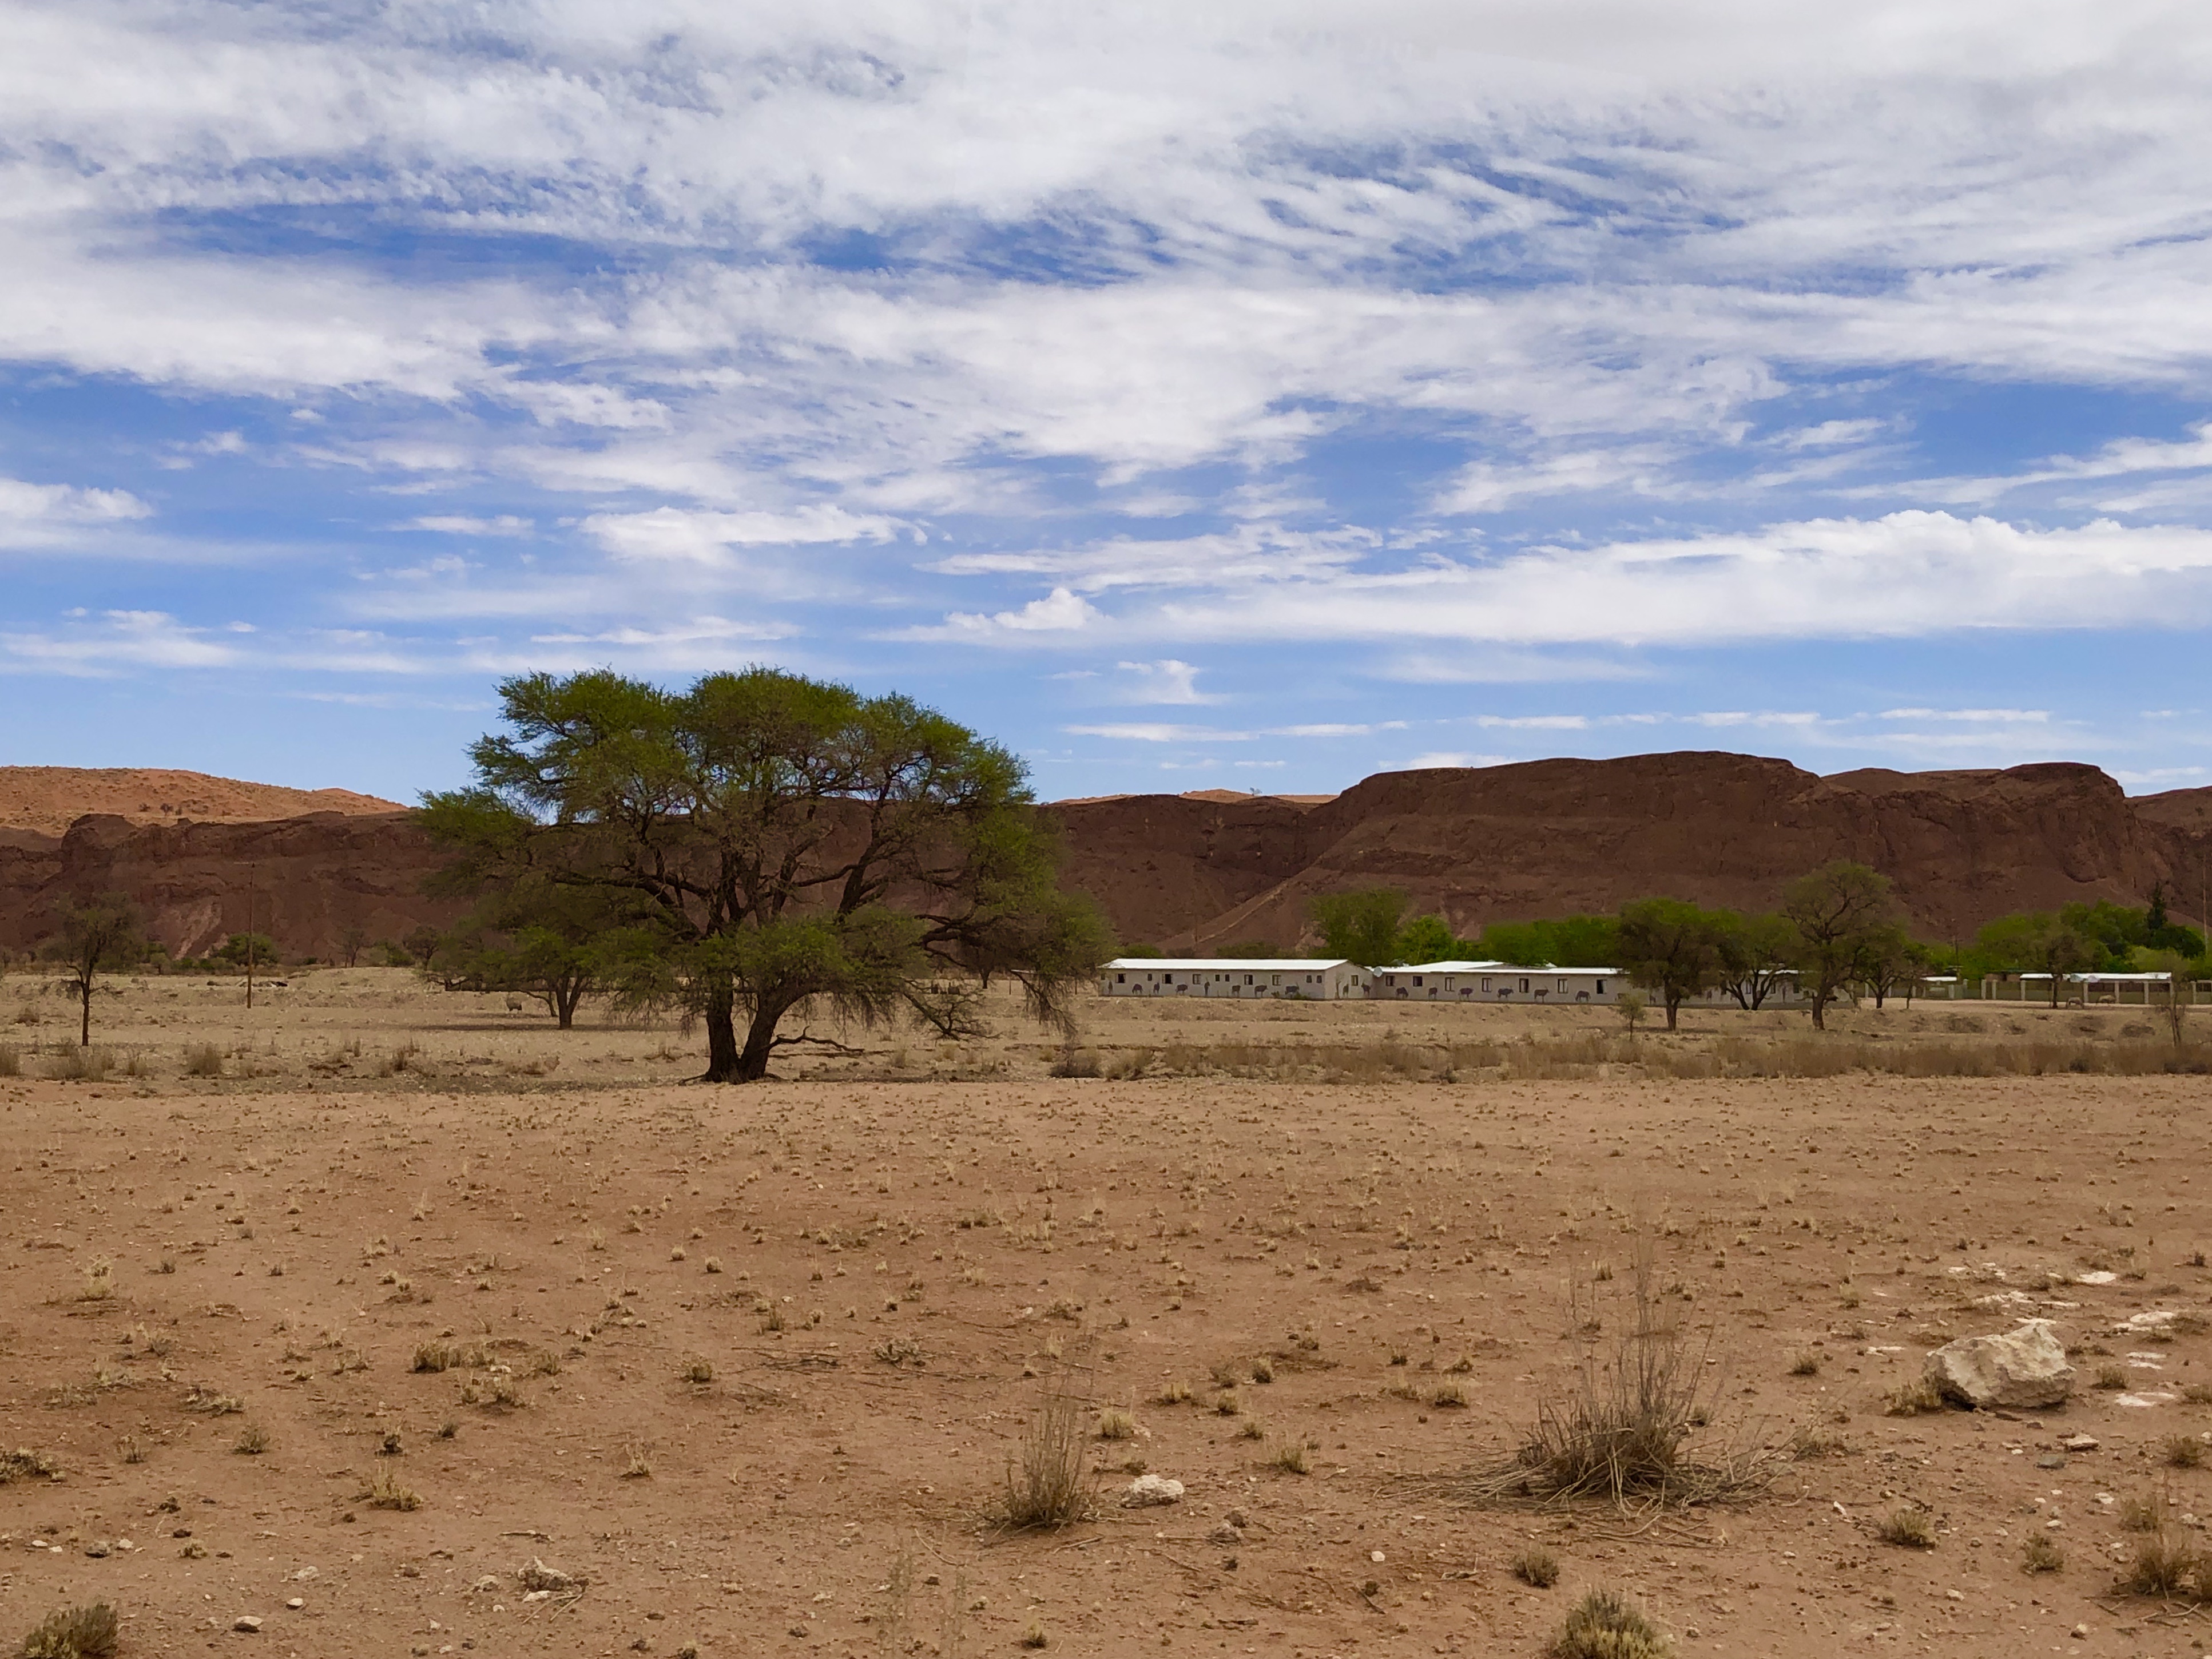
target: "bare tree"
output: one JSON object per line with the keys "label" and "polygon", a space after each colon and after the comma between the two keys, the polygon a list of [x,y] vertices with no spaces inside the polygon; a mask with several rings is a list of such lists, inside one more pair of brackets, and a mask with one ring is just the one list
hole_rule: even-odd
{"label": "bare tree", "polygon": [[89,1010],[101,975],[131,967],[143,960],[149,949],[136,908],[123,896],[110,895],[81,904],[65,900],[60,908],[61,933],[46,946],[46,954],[63,966],[65,980],[81,1003],[81,1047],[89,1047]]}
{"label": "bare tree", "polygon": [[368,942],[369,936],[367,929],[357,922],[347,926],[340,932],[339,946],[344,966],[349,969],[356,968],[360,952]]}

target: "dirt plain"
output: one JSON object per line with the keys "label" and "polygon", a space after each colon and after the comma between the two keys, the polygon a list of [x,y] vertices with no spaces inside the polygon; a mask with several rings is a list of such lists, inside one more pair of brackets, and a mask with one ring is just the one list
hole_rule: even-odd
{"label": "dirt plain", "polygon": [[[2183,1392],[2212,1373],[2204,1076],[1677,1079],[1607,1065],[1552,1080],[1050,1077],[1059,1046],[1001,1007],[993,1040],[939,1046],[909,1032],[842,1033],[862,1052],[792,1061],[789,1079],[742,1090],[688,1085],[699,1044],[673,1025],[577,1029],[384,969],[297,974],[244,1008],[237,980],[132,979],[94,1010],[106,1079],[56,1079],[74,1012],[34,978],[0,981],[0,1032],[22,1073],[0,1080],[0,1437],[60,1470],[0,1486],[0,1640],[63,1606],[104,1597],[124,1614],[123,1652],[894,1654],[1079,1653],[1540,1654],[1573,1597],[1603,1584],[1638,1597],[1686,1654],[2199,1654],[2212,1625],[2185,1605],[2114,1594],[2130,1500],[2150,1498],[2188,1540],[2212,1510],[2212,1468],[2168,1467],[2169,1441],[2212,1430],[2212,1408]],[[1759,1496],[1659,1515],[1473,1504],[1464,1476],[1501,1458],[1619,1323],[1638,1239],[1655,1253],[1664,1304],[1716,1364],[1715,1439],[1812,1437],[1826,1455],[1778,1455]],[[1092,1003],[1085,1039],[1106,1055],[1175,1042],[1528,1041],[1607,1024],[1601,1011]],[[1929,1346],[2035,1313],[2060,1319],[2079,1351],[2076,1397],[2045,1413],[1884,1413]],[[1010,1458],[1052,1389],[1133,1417],[1133,1439],[1091,1442],[1096,1518],[1054,1534],[1005,1534],[988,1517]],[[2127,1030],[2130,1011],[1977,1010],[1979,1042]],[[1955,1010],[1845,1014],[1846,1038],[1955,1035]],[[1677,1045],[1803,1027],[1802,1015],[1694,1011]],[[1933,1517],[1932,1549],[1885,1545],[1874,1528],[1900,1504]],[[1136,1467],[1187,1483],[1180,1505],[1121,1507]],[[1559,1583],[1530,1588],[1507,1565],[1532,1542],[1558,1554]],[[583,1585],[532,1593],[515,1574],[535,1559]],[[2060,1545],[2059,1571],[2022,1571],[2033,1534]],[[200,1044],[222,1054],[223,1076],[185,1074]],[[441,1342],[461,1364],[416,1371],[418,1349]],[[375,1507],[379,1482],[420,1507]]]}

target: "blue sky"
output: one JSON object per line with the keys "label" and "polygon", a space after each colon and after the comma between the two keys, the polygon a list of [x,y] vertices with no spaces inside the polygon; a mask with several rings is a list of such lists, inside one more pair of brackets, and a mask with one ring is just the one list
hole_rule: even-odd
{"label": "blue sky", "polygon": [[1334,790],[1382,769],[1697,747],[1783,755],[1817,771],[2091,761],[2138,791],[2212,783],[2202,648],[2212,611],[2212,21],[2172,4],[1359,0],[1052,6],[326,1],[314,5],[0,1],[0,763],[170,766],[401,797],[458,781],[505,673],[602,665],[671,680],[757,660],[916,695],[1018,748],[1047,797],[1148,789]]}

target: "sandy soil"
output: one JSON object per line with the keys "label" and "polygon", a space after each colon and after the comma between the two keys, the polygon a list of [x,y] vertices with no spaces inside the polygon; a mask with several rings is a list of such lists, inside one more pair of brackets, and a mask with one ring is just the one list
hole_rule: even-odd
{"label": "sandy soil", "polygon": [[[64,1603],[105,1596],[125,1615],[125,1652],[749,1654],[1012,1653],[1032,1631],[1064,1653],[1539,1654],[1573,1596],[1602,1583],[1638,1595],[1689,1654],[2196,1654],[2207,1626],[2112,1589],[2127,1500],[2151,1497],[2185,1537],[2212,1508],[2212,1470],[2166,1468],[2168,1437],[2212,1430],[2212,1408],[2181,1396],[2209,1363],[2204,1079],[1348,1085],[1048,1079],[1032,1030],[964,1053],[885,1036],[872,1078],[820,1077],[734,1091],[682,1085],[697,1046],[674,1030],[577,1030],[369,970],[295,980],[246,1015],[234,982],[143,981],[98,1013],[143,1077],[1,1079],[0,1442],[50,1457],[62,1477],[0,1485],[0,1640]],[[1632,1523],[1607,1511],[1474,1508],[1451,1479],[1502,1455],[1578,1360],[1574,1295],[1617,1325],[1637,1237],[1650,1238],[1669,1309],[1722,1363],[1717,1434],[1838,1437],[1841,1455],[1780,1462],[1763,1497]],[[1885,1416],[1881,1403],[1933,1343],[2034,1311],[2067,1322],[2084,1386],[2069,1407],[2043,1413]],[[1137,1419],[1134,1441],[1092,1443],[1098,1516],[1059,1534],[1003,1536],[985,1518],[1009,1456],[1054,1380]],[[1102,1008],[1092,1035],[1341,1020],[1411,1033],[1405,1009],[1212,1009]],[[33,1010],[0,1041],[55,1040],[63,1006],[9,981],[0,1011]],[[1879,1543],[1873,1525],[1902,1503],[1936,1517],[1930,1551]],[[1188,1485],[1175,1508],[1121,1508],[1133,1463]],[[533,1558],[588,1581],[581,1594],[529,1600],[514,1572]],[[1557,1588],[1522,1585],[1506,1563],[1532,1540],[1558,1553]],[[490,1363],[416,1372],[417,1347],[443,1340]],[[231,1050],[222,1079],[179,1075],[188,1043]],[[2063,1548],[2062,1571],[2024,1574],[2023,1540],[2042,1533]],[[896,1050],[963,1077],[881,1080]],[[380,1477],[420,1497],[411,1512],[374,1508],[364,1495]],[[1308,1449],[1304,1475],[1269,1461],[1286,1443]],[[2153,1340],[2141,1315],[2197,1315]]]}

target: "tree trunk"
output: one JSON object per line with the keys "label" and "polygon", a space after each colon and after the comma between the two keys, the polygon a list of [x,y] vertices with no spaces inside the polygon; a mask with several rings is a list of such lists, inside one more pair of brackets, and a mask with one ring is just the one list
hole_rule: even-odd
{"label": "tree trunk", "polygon": [[1664,997],[1668,1030],[1672,1031],[1677,1030],[1677,1020],[1680,994],[1670,988]]}
{"label": "tree trunk", "polygon": [[787,1008],[763,1003],[756,1006],[738,1068],[738,1081],[749,1082],[761,1080],[766,1074],[777,1026]]}
{"label": "tree trunk", "polygon": [[1814,1029],[1825,1031],[1825,1008],[1828,999],[1823,989],[1816,988],[1812,998],[1810,1010]]}
{"label": "tree trunk", "polygon": [[739,1073],[740,1057],[734,1030],[734,996],[728,988],[721,988],[709,994],[703,1011],[709,1051],[708,1068],[700,1081],[723,1083],[747,1080]]}
{"label": "tree trunk", "polygon": [[89,1048],[89,1012],[92,998],[92,981],[88,977],[80,983],[82,1018],[81,1022],[81,1048]]}
{"label": "tree trunk", "polygon": [[574,981],[557,981],[554,982],[554,1009],[558,1030],[572,1030],[574,1016],[584,991],[584,982],[580,979]]}

